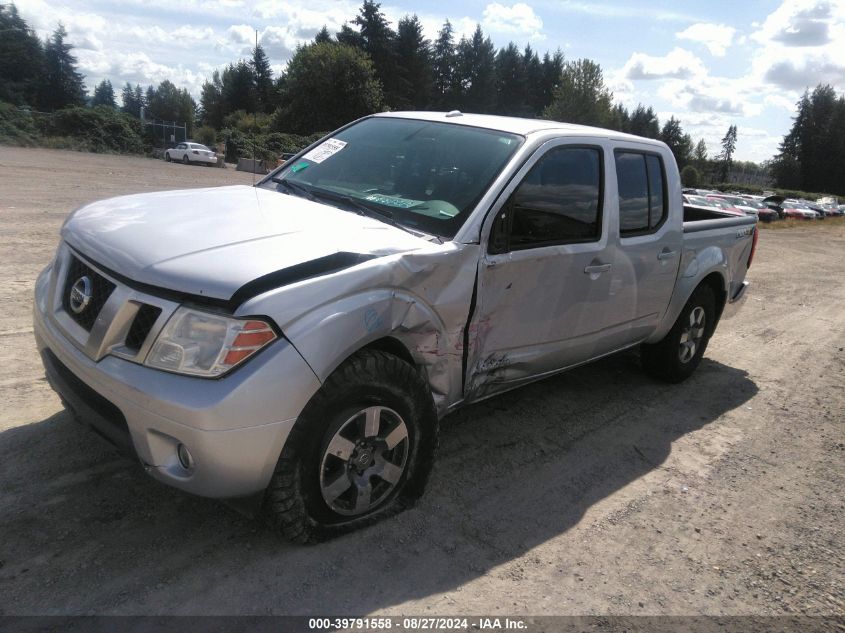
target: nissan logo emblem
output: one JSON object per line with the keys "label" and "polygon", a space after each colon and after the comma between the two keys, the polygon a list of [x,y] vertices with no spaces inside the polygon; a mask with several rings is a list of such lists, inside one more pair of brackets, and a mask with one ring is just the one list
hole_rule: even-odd
{"label": "nissan logo emblem", "polygon": [[86,309],[92,298],[92,281],[89,276],[85,275],[77,280],[70,289],[69,305],[74,314],[80,314]]}

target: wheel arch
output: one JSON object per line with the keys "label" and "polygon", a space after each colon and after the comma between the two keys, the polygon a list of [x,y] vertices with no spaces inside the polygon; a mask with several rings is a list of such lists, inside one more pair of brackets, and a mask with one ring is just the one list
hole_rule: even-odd
{"label": "wheel arch", "polygon": [[698,265],[698,260],[694,260],[688,269],[680,275],[676,283],[676,288],[666,312],[657,328],[645,342],[651,344],[660,341],[669,332],[686,304],[697,289],[702,286],[707,286],[713,291],[715,300],[716,316],[713,328],[718,324],[726,304],[728,293],[728,285],[727,270],[723,262],[709,268],[706,272],[702,272]]}

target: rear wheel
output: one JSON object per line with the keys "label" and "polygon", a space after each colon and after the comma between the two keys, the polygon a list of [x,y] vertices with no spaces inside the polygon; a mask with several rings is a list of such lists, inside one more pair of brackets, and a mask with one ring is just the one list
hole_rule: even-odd
{"label": "rear wheel", "polygon": [[187,155],[183,155],[182,161],[184,165],[188,165],[189,164],[189,160]]}
{"label": "rear wheel", "polygon": [[366,349],[350,358],[333,373],[304,409],[287,440],[265,496],[264,513],[273,527],[289,540],[303,543],[323,540],[369,524],[403,510],[422,494],[430,472],[437,441],[437,418],[428,384],[410,364],[388,353]]}
{"label": "rear wheel", "polygon": [[715,326],[715,300],[713,290],[707,286],[699,286],[687,302],[669,333],[657,344],[645,344],[641,346],[641,359],[644,370],[651,376],[670,383],[679,383],[690,377],[700,363]]}

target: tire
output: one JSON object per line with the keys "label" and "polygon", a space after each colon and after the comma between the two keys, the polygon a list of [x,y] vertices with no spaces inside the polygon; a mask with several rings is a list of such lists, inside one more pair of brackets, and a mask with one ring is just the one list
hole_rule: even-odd
{"label": "tire", "polygon": [[287,439],[266,492],[262,510],[269,524],[286,539],[300,543],[318,542],[365,526],[404,510],[423,494],[431,469],[437,444],[438,420],[428,384],[410,364],[391,354],[373,350],[363,350],[346,361],[330,376],[304,409]]}
{"label": "tire", "polygon": [[190,162],[187,155],[183,155],[182,162],[185,165],[189,165],[189,161]]}
{"label": "tire", "polygon": [[662,340],[655,344],[642,344],[641,349],[641,360],[644,371],[650,376],[669,383],[680,383],[692,375],[700,363],[710,338],[715,328],[715,298],[712,289],[703,284],[695,290],[681,312],[671,330]]}
{"label": "tire", "polygon": [[166,154],[165,152],[165,158],[166,162],[171,162],[171,157],[168,151]]}

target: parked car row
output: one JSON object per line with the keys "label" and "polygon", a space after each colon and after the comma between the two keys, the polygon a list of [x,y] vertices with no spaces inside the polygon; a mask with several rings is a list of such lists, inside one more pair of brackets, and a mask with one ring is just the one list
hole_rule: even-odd
{"label": "parked car row", "polygon": [[696,206],[719,207],[728,215],[746,214],[757,216],[760,221],[767,222],[788,218],[804,220],[816,220],[828,217],[845,215],[845,205],[838,205],[836,199],[824,198],[817,202],[800,199],[792,199],[777,195],[763,196],[735,193],[727,193],[716,191],[689,188],[683,190],[685,204]]}

